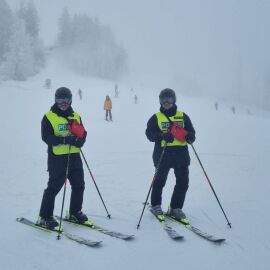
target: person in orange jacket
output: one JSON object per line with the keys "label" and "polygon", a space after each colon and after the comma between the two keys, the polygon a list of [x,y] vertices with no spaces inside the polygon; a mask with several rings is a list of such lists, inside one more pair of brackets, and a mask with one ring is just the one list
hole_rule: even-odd
{"label": "person in orange jacket", "polygon": [[[107,95],[105,100],[104,103],[104,110],[106,110],[106,119],[104,120],[108,121],[112,121],[112,112],[111,114],[112,106],[112,102],[109,96]],[[108,114],[110,119],[108,120],[108,116]]]}

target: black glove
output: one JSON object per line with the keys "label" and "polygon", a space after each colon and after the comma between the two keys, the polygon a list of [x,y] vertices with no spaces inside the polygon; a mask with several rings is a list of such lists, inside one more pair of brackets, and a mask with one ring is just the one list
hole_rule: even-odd
{"label": "black glove", "polygon": [[172,134],[168,132],[167,133],[163,133],[162,136],[162,140],[164,140],[168,143],[172,143],[174,140],[174,138]]}
{"label": "black glove", "polygon": [[63,137],[63,144],[66,144],[74,146],[80,148],[83,146],[86,140],[87,133],[85,130],[83,138],[79,138],[75,136],[72,135],[70,136]]}
{"label": "black glove", "polygon": [[80,148],[84,145],[85,141],[85,139],[84,138],[80,138],[76,137],[75,141],[73,143],[74,146]]}
{"label": "black glove", "polygon": [[63,144],[72,145],[74,145],[74,143],[76,139],[76,137],[72,135],[73,136],[67,136],[63,138]]}
{"label": "black glove", "polygon": [[190,133],[190,132],[184,137],[186,138],[186,142],[189,144],[191,144],[195,141],[195,137],[194,133]]}

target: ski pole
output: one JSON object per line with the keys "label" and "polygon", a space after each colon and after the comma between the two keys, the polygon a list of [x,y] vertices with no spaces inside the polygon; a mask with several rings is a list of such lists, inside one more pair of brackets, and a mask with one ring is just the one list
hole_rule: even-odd
{"label": "ski pole", "polygon": [[97,186],[96,182],[87,162],[85,157],[81,149],[80,150],[80,151],[83,157],[85,163],[87,167],[91,177],[93,181],[99,195],[105,209],[107,213],[107,217],[110,218],[111,218],[111,215],[109,214],[103,199],[99,190]]}
{"label": "ski pole", "polygon": [[63,195],[61,211],[60,220],[59,228],[57,237],[58,241],[60,239],[61,229],[62,220],[64,204],[66,191],[67,180],[68,176],[69,167],[70,157],[71,145],[69,145],[69,151],[67,160],[67,164],[66,169],[64,183],[64,191]]}
{"label": "ski pole", "polygon": [[231,228],[231,224],[228,219],[222,206],[214,189],[206,172],[196,151],[193,145],[194,144],[189,144],[191,145],[196,156],[201,167],[208,182],[212,190],[219,205],[227,221],[227,225]]}
{"label": "ski pole", "polygon": [[164,155],[166,147],[167,147],[167,143],[166,141],[162,151],[159,161],[155,170],[155,174],[154,175],[148,192],[143,208],[139,221],[137,225],[137,229],[139,229],[141,220],[143,216],[148,199],[154,183],[156,179],[159,169],[160,165]]}

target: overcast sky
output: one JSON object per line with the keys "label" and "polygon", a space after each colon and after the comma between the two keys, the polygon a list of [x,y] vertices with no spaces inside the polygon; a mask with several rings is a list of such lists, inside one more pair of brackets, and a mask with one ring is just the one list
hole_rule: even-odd
{"label": "overcast sky", "polygon": [[[233,98],[238,98],[240,88],[247,93],[254,90],[262,73],[268,73],[270,69],[269,61],[270,5],[269,0],[161,0],[78,0],[74,1],[68,0],[34,0],[41,18],[41,36],[47,45],[54,42],[57,34],[57,22],[64,6],[72,13],[86,13],[93,17],[98,16],[102,23],[110,25],[118,40],[127,49],[130,60],[130,76],[134,79],[143,82],[150,82],[158,84],[162,87],[176,87],[211,93],[225,91]],[[21,0],[8,0],[14,7]]]}

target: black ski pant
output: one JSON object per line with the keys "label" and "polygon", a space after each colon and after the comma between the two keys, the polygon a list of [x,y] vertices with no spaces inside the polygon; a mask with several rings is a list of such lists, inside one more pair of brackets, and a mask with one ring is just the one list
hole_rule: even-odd
{"label": "black ski pant", "polygon": [[108,120],[108,115],[111,121],[112,119],[112,115],[111,110],[106,110],[106,120]]}
{"label": "black ski pant", "polygon": [[[40,216],[43,218],[47,218],[53,216],[54,207],[55,201],[56,196],[64,185],[65,178],[65,174],[66,174],[65,170],[60,170],[62,171],[56,170],[58,171],[49,171],[49,179],[47,187],[44,191],[40,211]],[[69,170],[68,177],[69,181],[71,185],[71,189],[70,208],[69,210],[71,214],[78,213],[76,212],[81,211],[82,207],[83,199],[83,195],[85,187],[84,176],[83,168],[75,168]]]}
{"label": "black ski pant", "polygon": [[161,162],[155,181],[154,180],[151,196],[151,205],[153,206],[162,204],[162,192],[167,180],[168,174],[171,168],[173,168],[176,179],[176,184],[175,184],[170,204],[171,208],[178,208],[182,209],[184,204],[186,193],[188,189],[189,183],[189,170],[188,166],[180,167],[182,166],[169,166],[171,165],[165,162]]}

